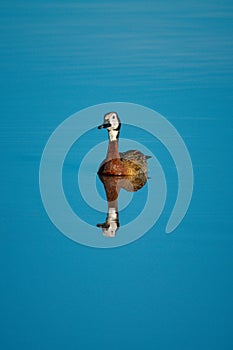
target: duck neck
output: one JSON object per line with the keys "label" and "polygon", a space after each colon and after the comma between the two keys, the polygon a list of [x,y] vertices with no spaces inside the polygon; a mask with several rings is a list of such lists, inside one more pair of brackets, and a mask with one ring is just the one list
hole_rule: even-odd
{"label": "duck neck", "polygon": [[114,141],[109,140],[107,155],[106,160],[110,160],[120,158],[119,152],[118,149],[118,139],[116,140],[112,140]]}

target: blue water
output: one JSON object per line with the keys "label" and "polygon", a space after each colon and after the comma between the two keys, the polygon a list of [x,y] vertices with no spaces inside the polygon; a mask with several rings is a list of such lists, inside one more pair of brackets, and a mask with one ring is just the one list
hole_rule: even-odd
{"label": "blue water", "polygon": [[[233,349],[232,325],[233,299],[232,269],[233,265],[232,210],[232,114],[233,48],[232,44],[233,6],[231,1],[123,1],[55,1],[19,2],[14,0],[0,3],[1,105],[1,179],[1,232],[0,345],[2,349],[132,349]],[[126,101],[147,106],[161,113],[174,125],[183,137],[192,157],[195,177],[195,187],[189,211],[182,223],[171,235],[165,235],[164,231],[174,200],[173,178],[174,170],[167,165],[171,194],[164,211],[156,226],[140,239],[129,245],[115,249],[94,249],[77,244],[60,233],[50,221],[41,202],[38,183],[39,164],[43,149],[52,131],[71,114],[85,107],[109,101]],[[97,126],[102,122],[102,116],[96,116]]]}

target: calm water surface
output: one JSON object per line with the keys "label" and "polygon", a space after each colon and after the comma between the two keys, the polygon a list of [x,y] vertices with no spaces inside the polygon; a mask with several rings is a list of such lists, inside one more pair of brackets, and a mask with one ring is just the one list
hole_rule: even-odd
{"label": "calm water surface", "polygon": [[[1,285],[0,348],[5,349],[91,349],[95,347],[106,349],[229,349],[233,348],[232,327],[232,262],[232,131],[232,83],[233,79],[232,6],[231,1],[145,1],[88,1],[20,2],[12,0],[0,3],[1,101],[1,175],[2,179],[1,198]],[[135,243],[116,249],[95,249],[79,245],[62,235],[50,221],[41,202],[38,183],[39,164],[43,149],[51,133],[68,116],[86,107],[108,101],[126,101],[150,107],[165,116],[180,132],[191,154],[195,176],[195,188],[189,212],[180,226],[170,235],[165,235],[164,230],[177,194],[176,170],[169,155],[159,142],[153,142],[153,148],[161,161],[167,177],[168,195],[164,211],[155,227]],[[65,180],[64,187],[75,210],[78,210],[77,176],[76,165],[81,153],[74,149],[70,154],[64,167]],[[139,198],[128,213],[123,209],[120,219],[126,223],[139,210],[146,187],[136,194]],[[84,152],[105,139],[96,130],[79,149]],[[88,214],[88,208],[82,207],[83,219],[92,220],[94,225],[102,220],[104,213],[97,213],[96,217]],[[149,146],[152,140],[144,134],[134,133],[135,140]],[[121,135],[126,138],[131,131],[124,127]],[[96,126],[102,122],[102,115],[96,115]],[[104,195],[99,182],[99,191]]]}

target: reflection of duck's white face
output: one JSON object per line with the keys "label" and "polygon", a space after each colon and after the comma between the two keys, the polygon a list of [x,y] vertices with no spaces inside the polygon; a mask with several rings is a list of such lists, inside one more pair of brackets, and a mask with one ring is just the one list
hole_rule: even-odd
{"label": "reflection of duck's white face", "polygon": [[109,227],[105,228],[102,228],[103,235],[107,237],[115,237],[116,235],[116,231],[118,230],[118,226],[116,222],[114,221],[110,222],[109,223]]}
{"label": "reflection of duck's white face", "polygon": [[113,206],[112,208],[110,207],[108,211],[108,215],[106,219],[106,222],[102,224],[97,224],[97,227],[101,227],[102,228],[102,232],[104,236],[109,237],[111,238],[116,236],[116,233],[119,227],[118,213],[116,209]]}
{"label": "reflection of duck's white face", "polygon": [[110,112],[104,115],[104,123],[98,127],[99,129],[106,128],[108,128],[107,129],[109,133],[109,137],[110,141],[116,141],[119,136],[119,135],[121,124],[120,120],[116,112]]}

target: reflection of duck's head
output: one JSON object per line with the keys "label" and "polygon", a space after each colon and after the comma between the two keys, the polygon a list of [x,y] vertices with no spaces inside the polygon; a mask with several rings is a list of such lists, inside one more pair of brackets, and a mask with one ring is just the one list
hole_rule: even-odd
{"label": "reflection of duck's head", "polygon": [[108,128],[107,129],[109,133],[109,137],[110,141],[118,140],[120,131],[121,123],[117,113],[115,112],[110,112],[106,114],[105,115],[103,124],[98,127],[99,129],[106,128]]}
{"label": "reflection of duck's head", "polygon": [[109,208],[108,215],[105,222],[101,224],[97,224],[97,227],[101,227],[102,228],[102,232],[104,236],[109,237],[111,238],[116,236],[116,233],[119,227],[118,213],[115,208]]}

